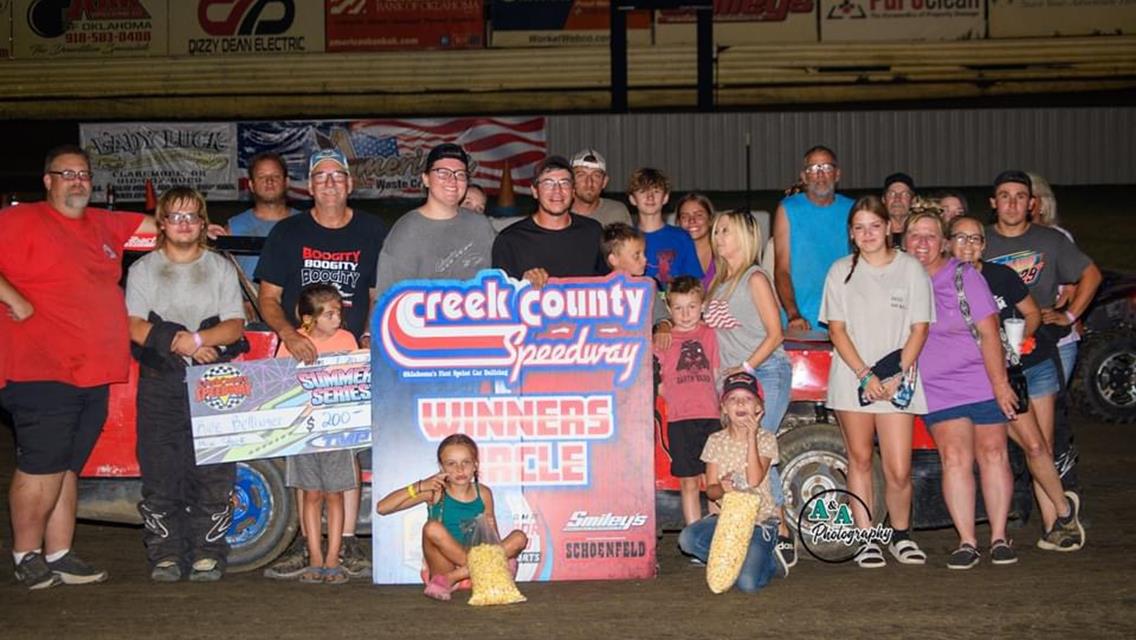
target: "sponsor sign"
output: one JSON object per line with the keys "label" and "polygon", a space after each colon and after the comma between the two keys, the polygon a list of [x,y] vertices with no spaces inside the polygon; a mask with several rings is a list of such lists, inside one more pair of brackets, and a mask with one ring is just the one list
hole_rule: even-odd
{"label": "sponsor sign", "polygon": [[169,42],[169,55],[214,56],[324,52],[324,3],[299,0],[177,0],[170,3]]}
{"label": "sponsor sign", "polygon": [[1048,36],[1068,36],[1136,33],[1136,4],[1131,0],[989,0],[990,21],[989,28],[991,38]]}
{"label": "sponsor sign", "polygon": [[290,189],[294,197],[307,199],[307,164],[310,154],[321,148],[338,148],[347,156],[355,183],[354,198],[422,197],[421,177],[427,155],[432,148],[444,142],[458,143],[470,154],[472,181],[492,193],[497,193],[505,169],[510,171],[515,191],[525,192],[530,184],[533,168],[547,153],[545,117],[475,117],[471,118],[270,121],[241,123],[238,128],[240,173],[243,187],[248,163],[258,152],[271,151],[282,154],[289,166]]}
{"label": "sponsor sign", "polygon": [[[515,528],[524,531],[531,541],[520,558],[518,577],[523,580],[623,579],[651,577],[655,572],[655,527],[650,332],[654,285],[648,279],[623,277],[554,279],[540,290],[487,269],[470,281],[407,281],[394,286],[377,304],[371,333],[376,394],[372,414],[381,417],[374,426],[374,499],[438,472],[437,445],[450,434],[465,433],[479,445],[479,480],[493,490],[497,520],[502,537]],[[427,513],[424,505],[373,520],[376,584],[420,582],[421,529]]]}
{"label": "sponsor sign", "polygon": [[[713,34],[715,43],[720,46],[782,42],[815,42],[817,38],[817,22],[818,0],[714,0]],[[693,44],[697,42],[695,11],[661,10],[656,13],[656,43],[661,44]]]}
{"label": "sponsor sign", "polygon": [[0,3],[8,7],[2,11],[11,15],[0,20],[0,26],[11,20],[14,58],[96,57],[111,56],[154,56],[167,55],[167,0],[8,0]]}
{"label": "sponsor sign", "polygon": [[976,39],[985,37],[985,0],[821,0],[821,40],[826,42],[847,41],[924,41]]}
{"label": "sponsor sign", "polygon": [[235,200],[237,196],[236,149],[236,125],[232,123],[89,123],[80,125],[80,144],[91,155],[93,202],[105,202],[107,185],[113,185],[118,202],[140,202],[145,200],[145,181],[151,180],[158,194],[174,185],[192,185],[208,199]]}
{"label": "sponsor sign", "polygon": [[189,395],[196,463],[207,464],[368,447],[371,442],[371,378],[370,357],[366,350],[344,354],[321,356],[314,365],[299,364],[291,358],[269,359],[197,366],[188,368],[186,378]]}
{"label": "sponsor sign", "polygon": [[[606,45],[610,40],[610,3],[606,0],[491,0],[491,47],[506,47]],[[651,11],[636,11],[627,14],[628,44],[650,44]]]}
{"label": "sponsor sign", "polygon": [[328,52],[424,49],[459,49],[484,47],[484,0],[427,0],[419,2],[408,2],[404,0],[329,0],[326,4],[326,48]]}

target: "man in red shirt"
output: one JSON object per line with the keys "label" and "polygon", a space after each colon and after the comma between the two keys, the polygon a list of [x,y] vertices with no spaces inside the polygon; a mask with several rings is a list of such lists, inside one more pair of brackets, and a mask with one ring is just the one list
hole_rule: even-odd
{"label": "man in red shirt", "polygon": [[134,233],[156,233],[153,219],[142,214],[113,212],[88,207],[91,190],[91,173],[88,155],[76,145],[64,145],[48,152],[43,179],[47,201],[14,206],[0,213],[0,299],[9,313],[0,315],[0,358],[0,401],[11,414],[16,437],[17,463],[9,492],[16,580],[33,590],[61,584],[81,584],[104,581],[108,574],[87,564],[71,552],[77,504],[77,477],[95,444],[107,415],[108,385],[127,379],[130,354],[124,296],[119,284],[123,246]]}

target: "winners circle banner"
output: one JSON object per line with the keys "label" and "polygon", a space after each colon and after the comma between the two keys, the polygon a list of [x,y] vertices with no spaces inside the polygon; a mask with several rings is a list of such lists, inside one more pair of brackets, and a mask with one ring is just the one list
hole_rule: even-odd
{"label": "winners circle banner", "polygon": [[[495,512],[501,535],[520,528],[531,541],[519,558],[518,580],[633,579],[655,575],[655,522],[650,331],[654,284],[649,279],[625,277],[553,279],[540,290],[487,269],[470,281],[406,281],[385,292],[373,315],[372,365],[374,378],[373,493],[375,500],[414,481],[438,473],[437,446],[454,432],[468,435],[479,445],[479,481],[493,490]],[[374,583],[421,583],[421,532],[427,508],[420,506],[388,516],[374,515]]]}

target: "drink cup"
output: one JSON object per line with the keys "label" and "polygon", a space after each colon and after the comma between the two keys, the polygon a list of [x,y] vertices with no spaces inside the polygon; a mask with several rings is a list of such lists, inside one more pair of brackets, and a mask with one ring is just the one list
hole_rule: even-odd
{"label": "drink cup", "polygon": [[1005,332],[1009,343],[1019,357],[1021,354],[1021,345],[1024,338],[1025,320],[1020,318],[1007,318],[1003,323]]}

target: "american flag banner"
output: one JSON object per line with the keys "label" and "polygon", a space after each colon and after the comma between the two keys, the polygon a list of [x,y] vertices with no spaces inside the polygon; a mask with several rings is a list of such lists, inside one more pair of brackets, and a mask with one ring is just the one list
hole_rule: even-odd
{"label": "american flag banner", "polygon": [[[347,156],[355,183],[355,198],[422,197],[420,178],[428,152],[439,144],[447,142],[459,144],[470,154],[472,181],[492,194],[498,193],[504,170],[508,167],[515,190],[528,191],[534,166],[547,155],[546,118],[539,117],[496,117],[449,118],[247,122],[238,124],[239,165],[243,170],[257,153],[271,151],[281,154],[289,165],[290,188],[293,196],[307,199],[307,159],[314,151],[324,148],[338,148]],[[247,190],[247,180],[242,178],[242,190]]]}

